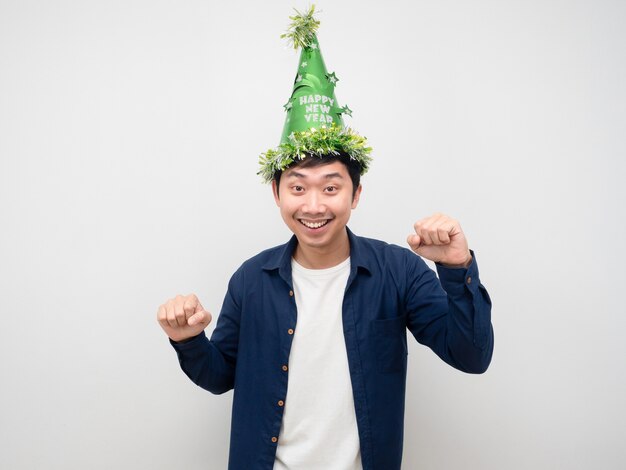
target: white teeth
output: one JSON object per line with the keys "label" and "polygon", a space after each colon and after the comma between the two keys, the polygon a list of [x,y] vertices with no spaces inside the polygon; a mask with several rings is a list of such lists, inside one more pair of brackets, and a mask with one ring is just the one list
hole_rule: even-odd
{"label": "white teeth", "polygon": [[314,229],[319,228],[327,224],[328,222],[328,220],[326,220],[318,222],[309,222],[302,220],[299,221],[304,225],[309,228],[313,228]]}

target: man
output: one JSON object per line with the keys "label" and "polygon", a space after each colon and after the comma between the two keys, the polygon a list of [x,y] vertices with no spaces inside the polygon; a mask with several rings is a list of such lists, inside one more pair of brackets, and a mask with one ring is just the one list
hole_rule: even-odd
{"label": "man", "polygon": [[[158,307],[158,320],[177,353],[182,369],[196,384],[218,395],[234,388],[229,469],[347,469],[394,470],[401,466],[407,354],[406,330],[452,366],[469,373],[483,373],[490,363],[493,347],[489,296],[479,280],[476,262],[458,221],[440,213],[418,221],[407,241],[413,251],[355,235],[346,227],[352,210],[357,207],[362,189],[360,178],[371,160],[363,139],[341,126],[340,113],[317,108],[334,120],[330,127],[314,128],[298,117],[316,112],[310,102],[321,101],[335,107],[333,74],[327,74],[322,64],[318,72],[296,78],[281,147],[264,155],[261,172],[272,184],[273,195],[285,223],[295,235],[287,244],[266,250],[247,261],[232,276],[215,329],[209,341],[203,331],[213,319],[195,295],[177,296]],[[322,58],[314,34],[303,46],[301,61],[309,65]],[[294,23],[314,24],[311,12],[295,17]],[[439,280],[420,257],[436,261]],[[320,82],[319,72],[328,80],[319,93],[310,89]]]}

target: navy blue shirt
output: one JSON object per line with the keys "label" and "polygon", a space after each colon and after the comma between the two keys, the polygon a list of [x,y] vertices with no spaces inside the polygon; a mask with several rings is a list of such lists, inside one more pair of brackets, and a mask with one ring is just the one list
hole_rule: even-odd
{"label": "navy blue shirt", "polygon": [[[436,264],[439,279],[421,258],[408,249],[376,240],[356,236],[347,228],[350,245],[351,269],[342,304],[342,320],[357,421],[363,470],[400,470],[402,456],[407,358],[407,328],[419,343],[426,345],[451,366],[468,373],[483,373],[489,365],[493,349],[493,331],[490,318],[491,304],[487,291],[481,284],[474,254],[469,268],[449,268]],[[273,469],[284,407],[277,403],[286,398],[290,349],[297,324],[297,314],[292,282],[291,259],[298,240],[294,236],[288,243],[262,252],[244,263],[232,276],[216,326],[210,340],[203,333],[183,343],[170,341],[177,353],[181,368],[194,383],[216,395],[234,389],[229,462],[229,470]]]}

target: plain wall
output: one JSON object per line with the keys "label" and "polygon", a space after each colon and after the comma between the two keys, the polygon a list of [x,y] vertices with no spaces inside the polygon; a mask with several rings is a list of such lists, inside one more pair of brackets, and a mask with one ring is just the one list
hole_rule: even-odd
{"label": "plain wall", "polygon": [[[0,469],[224,469],[227,463],[232,392],[216,397],[196,387],[181,373],[175,353],[155,320],[158,306],[177,294],[197,293],[206,308],[218,315],[230,274],[246,259],[289,238],[270,192],[256,174],[258,154],[278,144],[299,56],[279,38],[299,2],[127,1],[0,1]],[[319,41],[328,69],[338,75],[337,100],[355,111],[347,123],[369,139],[375,158],[349,226],[355,233],[403,245],[416,220],[439,210],[459,219],[477,256],[482,278],[492,297],[496,353],[485,375],[466,375],[451,368],[411,338],[406,411],[404,469],[624,469],[626,418],[626,310],[623,303],[625,253],[626,61],[626,3],[619,1],[319,1]]]}

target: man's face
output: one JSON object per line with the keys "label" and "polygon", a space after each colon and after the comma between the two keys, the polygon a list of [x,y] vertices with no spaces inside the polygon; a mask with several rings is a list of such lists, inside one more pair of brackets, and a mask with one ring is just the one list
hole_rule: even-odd
{"label": "man's face", "polygon": [[357,207],[361,190],[359,185],[353,199],[353,185],[346,166],[342,163],[336,161],[329,164],[306,168],[289,168],[281,176],[279,190],[277,193],[276,182],[272,183],[275,200],[279,208],[283,219],[289,228],[296,236],[300,245],[304,247],[331,251],[346,240],[345,227],[351,215],[351,210]]}

